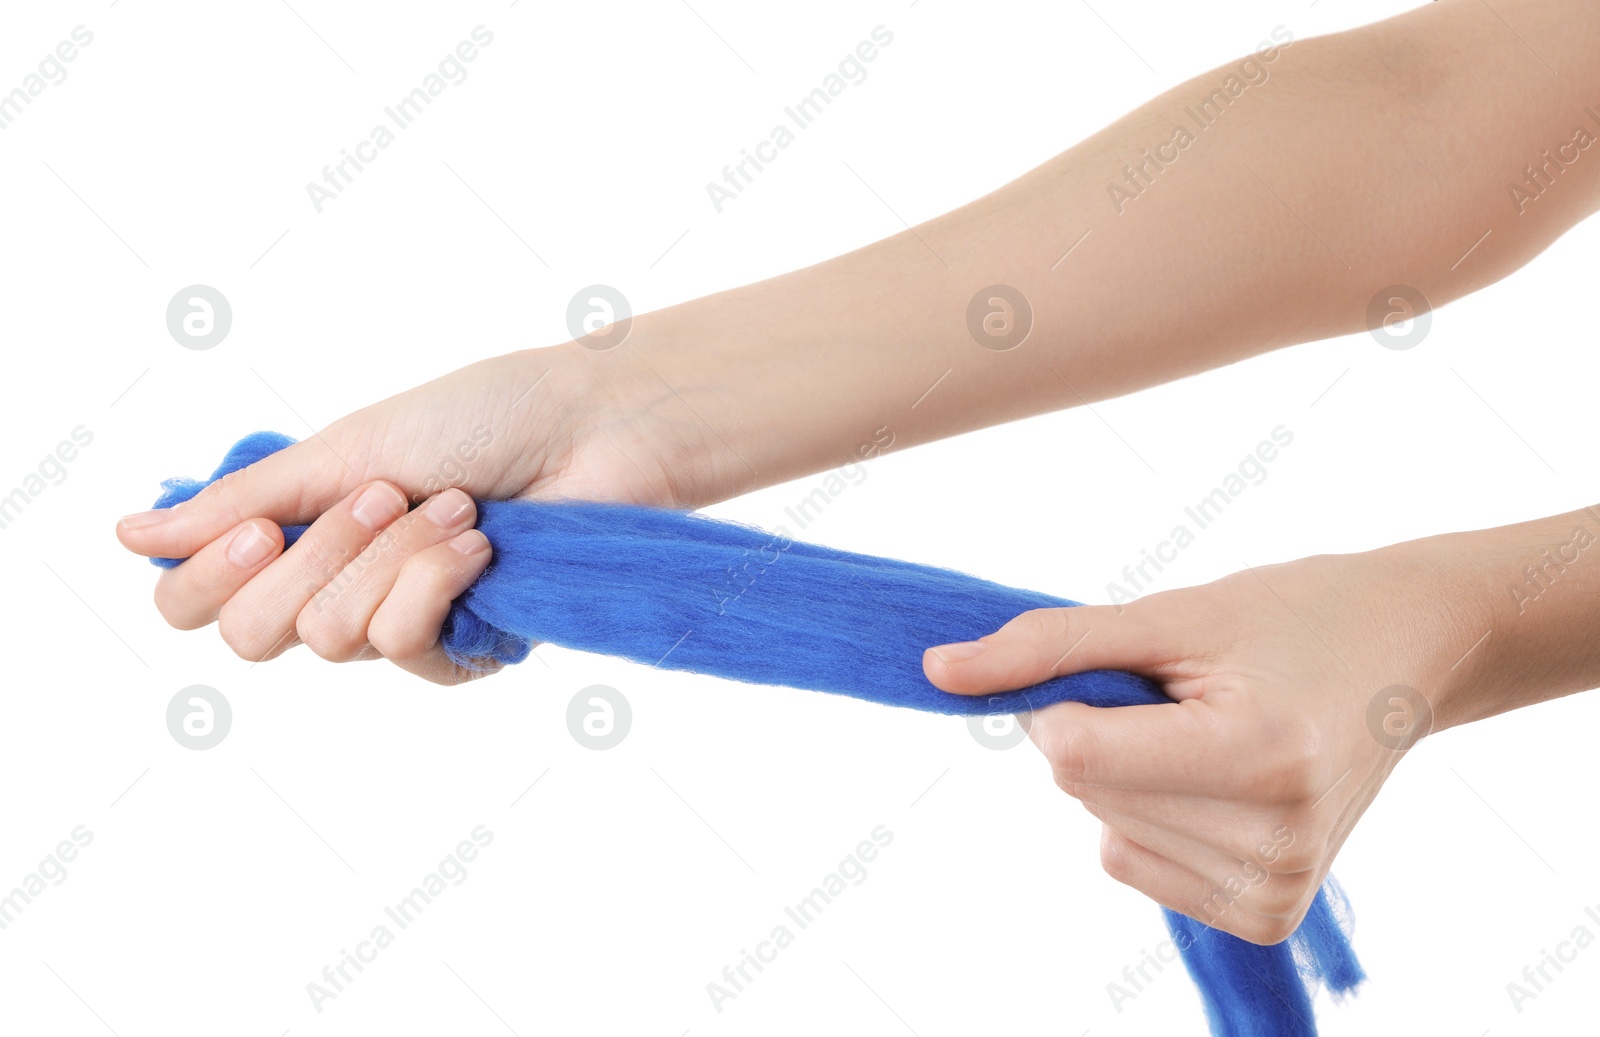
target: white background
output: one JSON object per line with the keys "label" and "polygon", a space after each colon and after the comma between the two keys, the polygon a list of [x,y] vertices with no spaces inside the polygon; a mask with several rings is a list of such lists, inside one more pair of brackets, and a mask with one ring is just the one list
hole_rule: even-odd
{"label": "white background", "polygon": [[[272,0],[256,4],[9,4],[0,36],[0,91],[12,88],[80,24],[95,40],[0,137],[5,372],[0,494],[17,485],[78,424],[94,442],[0,537],[10,671],[4,685],[0,891],[20,881],[78,824],[94,841],[0,936],[0,1029],[48,1034],[629,1033],[1171,1034],[1203,1031],[1197,994],[1175,966],[1118,1013],[1105,986],[1166,935],[1155,907],[1098,871],[1098,825],[1055,788],[1032,745],[985,749],[963,722],[797,691],[750,688],[553,649],[489,681],[441,690],[380,664],[332,667],[302,649],[259,667],[236,660],[212,631],[170,631],[148,600],[155,571],[115,543],[115,518],[148,505],[162,476],[206,473],[235,437],[264,427],[302,436],[353,409],[488,354],[565,340],[566,302],[581,285],[617,284],[639,312],[813,263],[936,215],[1006,182],[1171,85],[1245,54],[1280,24],[1302,38],[1390,16],[1404,4],[1262,0],[1237,4],[1083,3],[727,3],[362,5]],[[1396,353],[1363,336],[1305,346],[1122,399],[884,457],[805,531],[809,540],[948,566],[1090,602],[1278,424],[1295,443],[1162,577],[1161,588],[1202,582],[1250,565],[1547,515],[1593,502],[1596,226],[1589,224],[1506,282],[1440,311],[1423,345]],[[1592,1021],[1600,948],[1590,949],[1518,1015],[1505,986],[1600,904],[1600,859],[1590,795],[1600,702],[1581,696],[1436,737],[1411,753],[1346,846],[1336,868],[1357,910],[1356,946],[1373,979],[1353,1002],[1320,1008],[1325,1033],[1571,1033]],[[455,85],[319,216],[304,188],[480,23],[495,37]],[[895,39],[852,87],[719,216],[704,187],[881,23]],[[305,988],[480,823],[495,839],[452,887],[318,1015]],[[705,988],[879,824],[895,838],[852,886],[719,1015]],[[215,350],[180,349],[164,326],[167,300],[192,283],[216,285],[233,303],[234,329]],[[174,692],[197,682],[221,689],[235,711],[228,739],[203,753],[176,744],[163,719]],[[595,682],[621,689],[635,713],[627,740],[603,753],[575,744],[564,718],[574,692]],[[773,527],[817,479],[731,500],[711,513]],[[1130,307],[1166,288],[1127,284]]]}

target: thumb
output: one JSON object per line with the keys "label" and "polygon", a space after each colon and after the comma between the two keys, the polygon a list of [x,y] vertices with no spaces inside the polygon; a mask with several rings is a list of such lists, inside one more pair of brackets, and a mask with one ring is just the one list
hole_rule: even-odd
{"label": "thumb", "polygon": [[1063,674],[1099,669],[1149,670],[1166,661],[1166,632],[1151,622],[1144,611],[1130,606],[1081,606],[1032,610],[1019,615],[997,631],[973,641],[931,647],[924,653],[923,668],[928,680],[941,689],[955,694],[980,695],[1025,688]]}
{"label": "thumb", "polygon": [[[358,473],[319,435],[300,443],[272,433],[255,433],[236,444],[209,482],[187,501],[126,516],[117,525],[118,539],[131,551],[145,556],[183,559],[191,556],[243,521],[253,518],[267,518],[280,526],[307,525],[361,482]],[[170,479],[165,500],[191,490],[194,484]]]}

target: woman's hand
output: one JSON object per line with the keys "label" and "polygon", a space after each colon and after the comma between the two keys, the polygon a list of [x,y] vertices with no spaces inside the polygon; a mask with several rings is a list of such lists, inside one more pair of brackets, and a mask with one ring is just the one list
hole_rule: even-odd
{"label": "woman's hand", "polygon": [[[116,527],[120,541],[134,553],[189,560],[161,575],[154,595],[168,623],[187,630],[218,622],[221,635],[239,656],[255,661],[269,659],[302,642],[333,662],[383,657],[432,680],[451,684],[479,674],[452,664],[437,643],[450,603],[476,579],[491,558],[487,539],[475,529],[473,498],[563,497],[688,506],[715,500],[720,484],[712,432],[672,404],[672,389],[639,377],[624,360],[571,346],[525,351],[478,363],[344,417],[316,435],[223,478],[177,507],[127,516]],[[281,525],[308,524],[312,528],[285,554]]]}
{"label": "woman's hand", "polygon": [[1159,593],[1119,606],[1089,606],[1031,611],[975,642],[931,648],[923,660],[928,679],[949,692],[978,695],[1025,687],[1060,674],[1098,668],[1131,670],[1156,680],[1177,704],[1100,709],[1065,702],[1032,714],[1028,733],[1048,759],[1058,785],[1104,823],[1101,857],[1106,872],[1166,906],[1260,945],[1280,942],[1299,926],[1335,855],[1406,749],[1436,724],[1430,705],[1446,697],[1453,668],[1481,637],[1489,618],[1446,611],[1441,568],[1427,564],[1429,540],[1361,555],[1323,556],[1238,573],[1206,586]]}

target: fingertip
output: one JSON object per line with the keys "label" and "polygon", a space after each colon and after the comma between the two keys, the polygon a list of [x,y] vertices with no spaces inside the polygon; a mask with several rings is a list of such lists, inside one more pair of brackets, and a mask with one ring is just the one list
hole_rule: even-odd
{"label": "fingertip", "polygon": [[283,549],[283,534],[276,525],[264,519],[252,519],[233,527],[211,543],[204,545],[179,566],[165,570],[154,585],[153,596],[157,609],[170,625],[178,629],[194,629],[214,622],[239,591],[280,555]]}
{"label": "fingertip", "polygon": [[455,599],[465,592],[487,568],[491,553],[489,540],[480,530],[470,528],[445,541],[414,554],[402,564],[393,585],[370,620],[367,630],[368,641],[385,657],[416,672],[440,673],[449,669],[438,643],[445,619]]}
{"label": "fingertip", "polygon": [[470,496],[457,487],[450,487],[437,494],[419,507],[418,514],[441,530],[445,530],[474,522],[476,518],[476,504]]}
{"label": "fingertip", "polygon": [[227,534],[228,530],[255,516],[267,516],[274,524],[297,525],[313,523],[327,508],[347,495],[359,472],[337,458],[319,436],[252,460],[203,485],[193,496],[166,509],[156,509],[123,517],[118,524],[118,537],[131,550],[148,556],[186,558]]}
{"label": "fingertip", "polygon": [[395,484],[386,480],[376,480],[357,488],[349,496],[351,518],[364,529],[374,533],[379,532],[407,512],[408,501],[403,491]]}
{"label": "fingertip", "polygon": [[966,695],[977,695],[986,693],[986,689],[973,680],[967,663],[979,653],[972,647],[983,648],[982,642],[962,642],[931,647],[925,650],[923,658],[924,675],[937,687],[951,693]]}
{"label": "fingertip", "polygon": [[263,518],[255,518],[240,524],[228,538],[224,553],[229,564],[240,570],[248,571],[257,569],[282,552],[284,539],[281,528],[275,523]]}
{"label": "fingertip", "polygon": [[448,541],[449,546],[463,556],[472,557],[482,554],[486,554],[490,551],[491,545],[486,535],[480,530],[474,528],[465,531]]}
{"label": "fingertip", "polygon": [[191,500],[171,506],[127,515],[118,521],[116,531],[120,542],[132,552],[152,557],[188,558],[210,543],[226,537],[248,515],[228,516],[219,514]]}
{"label": "fingertip", "polygon": [[151,556],[162,553],[156,548],[161,542],[161,526],[171,518],[173,509],[163,508],[133,513],[120,518],[115,527],[115,533],[120,543],[127,549],[135,553]]}

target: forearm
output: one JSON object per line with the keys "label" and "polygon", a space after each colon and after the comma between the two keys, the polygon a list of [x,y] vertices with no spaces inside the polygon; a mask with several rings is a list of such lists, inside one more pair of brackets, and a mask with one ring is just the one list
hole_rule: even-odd
{"label": "forearm", "polygon": [[[1000,190],[913,229],[807,269],[635,318],[625,349],[583,355],[593,374],[614,382],[633,380],[641,405],[687,427],[704,425],[719,457],[707,458],[699,440],[683,465],[697,467],[701,502],[843,463],[885,426],[899,447],[1128,392],[1279,347],[1362,330],[1373,295],[1389,284],[1411,284],[1436,306],[1507,275],[1592,211],[1600,195],[1600,147],[1586,150],[1531,202],[1514,202],[1508,187],[1583,126],[1600,138],[1600,11],[1588,2],[1446,0],[1360,30],[1282,45],[1244,72],[1238,60],[1177,87]],[[1021,291],[1034,311],[1028,339],[1008,351],[983,348],[968,329],[968,305],[979,289],[999,282]],[[1246,87],[1208,124],[1199,106],[1232,75]],[[1185,147],[1172,143],[1180,127],[1192,138]],[[1146,155],[1168,156],[1159,171]]]}

